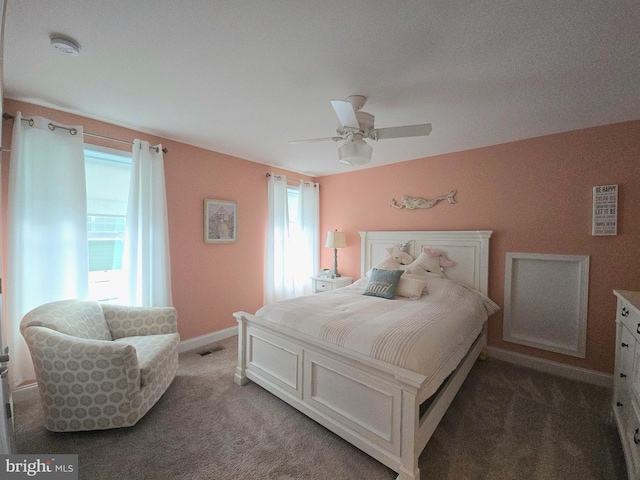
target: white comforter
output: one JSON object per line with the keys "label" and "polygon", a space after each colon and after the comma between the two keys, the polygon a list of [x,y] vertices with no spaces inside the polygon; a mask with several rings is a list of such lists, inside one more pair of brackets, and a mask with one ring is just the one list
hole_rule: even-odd
{"label": "white comforter", "polygon": [[287,300],[264,306],[256,312],[256,316],[345,348],[426,376],[423,387],[430,396],[457,366],[482,330],[482,326],[489,316],[499,310],[499,306],[482,294],[457,282],[434,277],[427,277],[427,292],[418,301],[398,296],[391,300],[363,295],[369,278],[361,279],[352,285],[328,292]]}

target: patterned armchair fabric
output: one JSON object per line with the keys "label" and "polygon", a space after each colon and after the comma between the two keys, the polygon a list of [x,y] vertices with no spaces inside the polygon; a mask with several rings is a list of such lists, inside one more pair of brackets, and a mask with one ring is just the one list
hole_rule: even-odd
{"label": "patterned armchair fabric", "polygon": [[110,305],[86,300],[64,300],[43,305],[29,312],[21,321],[21,331],[29,348],[34,365],[41,399],[45,414],[45,427],[51,431],[70,431],[93,430],[132,426],[153,406],[172,382],[178,368],[178,352],[177,313],[174,307],[151,308]]}

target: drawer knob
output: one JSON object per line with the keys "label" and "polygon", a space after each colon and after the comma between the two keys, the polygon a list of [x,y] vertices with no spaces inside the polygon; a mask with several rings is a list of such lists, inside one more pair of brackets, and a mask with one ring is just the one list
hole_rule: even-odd
{"label": "drawer knob", "polygon": [[626,307],[622,307],[622,311],[621,314],[624,318],[625,317],[629,315],[629,311]]}
{"label": "drawer knob", "polygon": [[638,434],[640,433],[640,429],[638,428],[636,428],[634,434],[634,439],[633,437],[634,442],[636,445],[640,444],[640,438],[638,438]]}
{"label": "drawer knob", "polygon": [[622,403],[618,401],[617,403],[616,401],[616,405],[619,407],[622,407],[623,405]]}
{"label": "drawer knob", "polygon": [[628,347],[629,345],[623,342],[621,345],[623,347],[629,348]]}
{"label": "drawer knob", "polygon": [[626,374],[620,373],[620,378],[626,378],[627,376]]}

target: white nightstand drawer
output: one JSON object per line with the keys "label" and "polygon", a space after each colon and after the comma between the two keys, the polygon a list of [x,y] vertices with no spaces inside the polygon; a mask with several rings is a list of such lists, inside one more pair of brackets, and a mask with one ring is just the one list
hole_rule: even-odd
{"label": "white nightstand drawer", "polygon": [[338,277],[334,278],[320,277],[311,277],[312,281],[312,287],[314,293],[319,293],[333,290],[342,287],[350,285],[354,279],[351,277]]}

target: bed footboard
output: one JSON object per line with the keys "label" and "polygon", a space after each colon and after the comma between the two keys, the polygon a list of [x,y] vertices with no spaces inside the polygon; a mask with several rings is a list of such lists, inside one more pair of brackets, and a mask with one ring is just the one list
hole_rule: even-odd
{"label": "bed footboard", "polygon": [[290,335],[246,312],[236,312],[235,316],[239,324],[238,339],[238,365],[234,377],[235,384],[243,385],[251,380],[382,463],[399,473],[398,480],[413,480],[419,478],[418,458],[486,341],[486,335],[477,341],[460,368],[449,379],[445,387],[421,419],[419,413],[421,397],[420,386],[425,377],[402,369],[384,370],[373,364],[363,363],[342,353]]}
{"label": "bed footboard", "polygon": [[383,456],[393,456],[392,461],[396,466],[400,456],[401,410],[403,398],[402,387],[378,376],[359,365],[346,361],[333,353],[286,337],[255,322],[256,318],[243,312],[235,315],[239,323],[239,361],[234,380],[240,385],[252,380],[352,443],[362,444],[379,451],[374,457],[388,464],[390,459],[383,460]]}

